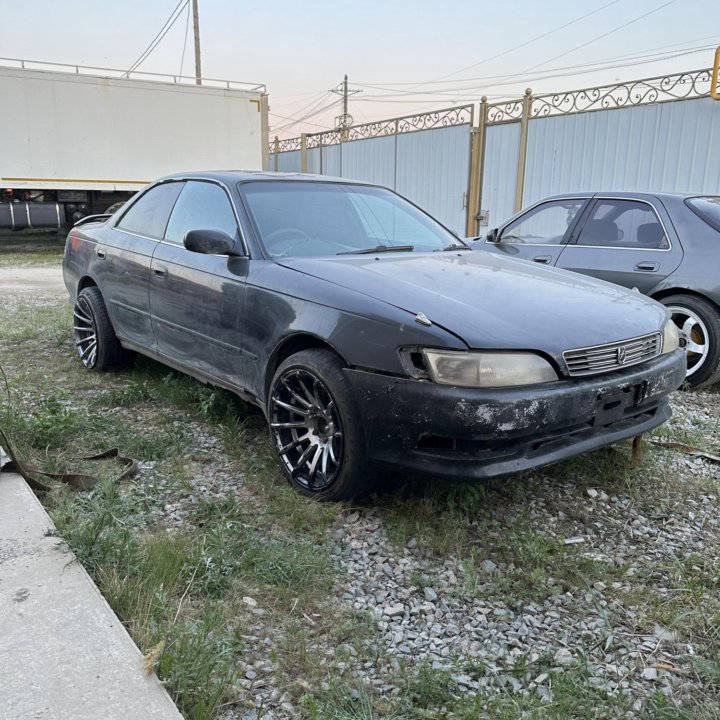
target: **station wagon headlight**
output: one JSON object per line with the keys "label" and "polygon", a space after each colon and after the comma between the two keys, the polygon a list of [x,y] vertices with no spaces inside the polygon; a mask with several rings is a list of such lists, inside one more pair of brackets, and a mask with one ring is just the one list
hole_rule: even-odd
{"label": "station wagon headlight", "polygon": [[540,356],[529,352],[460,352],[424,349],[422,352],[430,379],[437,383],[466,387],[503,387],[529,385],[554,381],[559,378],[551,365]]}
{"label": "station wagon headlight", "polygon": [[678,328],[675,324],[672,319],[669,319],[664,326],[663,337],[662,354],[666,354],[675,351],[680,345],[680,333]]}

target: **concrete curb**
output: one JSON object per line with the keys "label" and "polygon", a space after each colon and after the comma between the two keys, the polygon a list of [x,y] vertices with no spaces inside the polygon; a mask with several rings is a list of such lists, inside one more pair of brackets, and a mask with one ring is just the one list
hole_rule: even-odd
{"label": "concrete curb", "polygon": [[146,720],[183,720],[181,715],[157,677],[143,672],[141,653],[83,568],[58,538],[47,536],[54,526],[41,504],[19,475],[0,471],[0,685],[0,718],[16,720],[125,720],[139,718]]}

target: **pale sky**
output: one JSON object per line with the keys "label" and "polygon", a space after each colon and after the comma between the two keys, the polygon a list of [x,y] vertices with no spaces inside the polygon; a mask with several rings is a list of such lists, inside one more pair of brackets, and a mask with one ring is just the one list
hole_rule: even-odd
{"label": "pale sky", "polygon": [[[271,134],[289,137],[333,127],[339,107],[326,107],[338,98],[328,93],[348,73],[350,86],[363,91],[350,99],[350,112],[357,123],[477,101],[481,98],[520,97],[527,86],[539,94],[709,67],[720,38],[720,2],[716,0],[578,0],[574,2],[518,0],[495,1],[365,0],[361,2],[199,0],[203,76],[266,83],[270,97]],[[106,2],[95,0],[0,0],[0,56],[126,69],[144,52],[178,4],[178,0],[129,0]],[[186,10],[140,67],[144,71],[179,74],[188,15]],[[182,74],[194,74],[192,29],[190,25]],[[300,123],[296,120],[320,109]]]}

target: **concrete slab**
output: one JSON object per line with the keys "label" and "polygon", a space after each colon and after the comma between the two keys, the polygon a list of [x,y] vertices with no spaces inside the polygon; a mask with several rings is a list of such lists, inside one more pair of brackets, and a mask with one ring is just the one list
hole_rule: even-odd
{"label": "concrete slab", "polygon": [[4,720],[161,720],[182,720],[180,713],[155,675],[148,676],[143,670],[141,653],[85,571],[67,548],[60,545],[58,538],[47,536],[53,525],[45,510],[20,476],[0,471],[0,717]]}

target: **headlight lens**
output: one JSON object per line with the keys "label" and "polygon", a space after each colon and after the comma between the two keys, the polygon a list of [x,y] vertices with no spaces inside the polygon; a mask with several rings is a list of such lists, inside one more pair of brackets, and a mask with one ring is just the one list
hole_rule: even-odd
{"label": "headlight lens", "polygon": [[540,356],[529,352],[458,352],[426,349],[422,351],[431,378],[435,383],[467,387],[502,387],[528,385],[555,381],[559,378],[550,364]]}
{"label": "headlight lens", "polygon": [[672,352],[678,348],[680,344],[680,335],[679,330],[671,318],[665,323],[663,334],[663,339],[662,354],[666,354]]}

